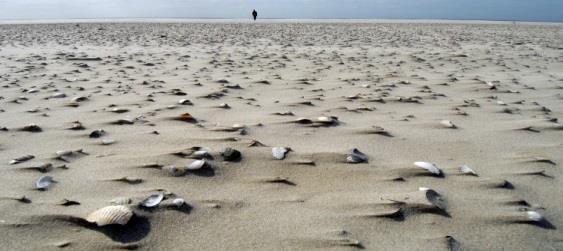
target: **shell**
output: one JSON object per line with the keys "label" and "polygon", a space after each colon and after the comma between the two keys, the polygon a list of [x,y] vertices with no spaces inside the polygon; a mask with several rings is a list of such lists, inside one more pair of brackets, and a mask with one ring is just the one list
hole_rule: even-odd
{"label": "shell", "polygon": [[354,148],[348,156],[347,155],[346,161],[349,163],[363,163],[368,161],[368,157],[363,153],[358,150],[359,149]]}
{"label": "shell", "polygon": [[282,160],[284,159],[286,154],[290,151],[290,148],[286,147],[273,147],[272,150],[273,157],[278,160]]}
{"label": "shell", "polygon": [[21,163],[35,158],[35,156],[31,155],[23,155],[25,156],[18,157],[10,161],[9,164],[12,165]]}
{"label": "shell", "polygon": [[193,105],[193,104],[190,100],[186,99],[182,99],[178,101],[178,104],[185,105]]}
{"label": "shell", "polygon": [[70,100],[73,102],[83,102],[88,100],[88,97],[82,96],[78,96],[73,98]]}
{"label": "shell", "polygon": [[206,164],[205,160],[194,160],[193,162],[189,164],[186,168],[188,170],[198,170],[204,167]]}
{"label": "shell", "polygon": [[103,139],[101,142],[102,145],[110,145],[115,143],[116,141],[112,139]]}
{"label": "shell", "polygon": [[428,171],[433,174],[437,176],[441,176],[443,174],[441,169],[440,169],[434,164],[426,162],[414,162],[414,165],[420,168],[426,169]]}
{"label": "shell", "polygon": [[172,166],[166,166],[162,168],[163,170],[167,172],[170,176],[177,177],[185,175],[185,174],[187,170],[184,168],[180,168],[170,165]]}
{"label": "shell", "polygon": [[50,176],[48,176],[44,175],[46,176],[41,176],[36,182],[36,188],[42,190],[47,189],[53,182],[53,178]]}
{"label": "shell", "polygon": [[127,197],[120,197],[111,200],[110,203],[116,205],[127,205],[132,203],[132,199]]}
{"label": "shell", "polygon": [[99,129],[92,131],[89,135],[90,138],[99,138],[103,136],[104,134],[105,136],[105,131],[102,129]]}
{"label": "shell", "polygon": [[450,128],[454,129],[458,127],[451,122],[452,121],[447,120],[443,120],[439,123],[442,125],[446,127],[446,128]]}
{"label": "shell", "polygon": [[464,165],[460,167],[461,174],[462,173],[468,175],[478,176],[478,174],[471,168],[467,165]]}
{"label": "shell", "polygon": [[55,93],[51,95],[51,98],[62,98],[66,97],[66,94],[62,93],[58,92],[60,93]]}
{"label": "shell", "polygon": [[91,223],[95,223],[99,226],[112,225],[126,225],[129,221],[133,215],[132,210],[125,206],[119,205],[113,206],[107,206],[103,208],[97,210],[93,212],[86,217],[86,220]]}
{"label": "shell", "polygon": [[194,123],[198,121],[189,113],[184,113],[179,116],[175,118],[176,120],[192,123]]}
{"label": "shell", "polygon": [[333,124],[337,122],[337,119],[335,117],[331,116],[330,117],[326,116],[320,116],[319,118],[318,116],[314,122],[323,124],[327,124],[328,125]]}
{"label": "shell", "polygon": [[129,109],[125,108],[114,108],[110,111],[116,113],[124,113],[129,111]]}
{"label": "shell", "polygon": [[176,207],[180,208],[185,204],[185,200],[181,198],[175,198],[172,202]]}
{"label": "shell", "polygon": [[541,214],[535,211],[527,211],[526,213],[527,217],[530,221],[539,222],[543,220],[544,218]]}
{"label": "shell", "polygon": [[141,202],[141,206],[149,208],[151,208],[159,205],[162,200],[164,199],[164,194],[162,193],[158,193],[160,194],[155,194],[150,196]]}

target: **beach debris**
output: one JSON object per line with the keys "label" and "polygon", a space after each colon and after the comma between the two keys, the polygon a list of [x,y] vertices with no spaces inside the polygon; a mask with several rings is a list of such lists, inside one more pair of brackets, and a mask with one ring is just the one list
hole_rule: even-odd
{"label": "beach debris", "polygon": [[46,176],[42,176],[36,180],[36,188],[39,190],[45,190],[49,188],[54,182],[53,177],[44,175]]}
{"label": "beach debris", "polygon": [[222,156],[224,161],[235,161],[240,160],[242,155],[241,154],[238,150],[228,147],[221,152],[221,156]]}
{"label": "beach debris", "polygon": [[455,129],[458,127],[449,120],[443,120],[439,123],[443,126],[447,128]]}
{"label": "beach debris", "polygon": [[346,162],[355,164],[358,163],[364,163],[368,161],[368,157],[363,153],[356,148],[353,148],[346,158]]}
{"label": "beach debris", "polygon": [[31,155],[26,155],[19,157],[15,158],[8,163],[11,165],[13,165],[17,164],[22,163],[35,158],[35,156]]}
{"label": "beach debris", "polygon": [[472,168],[467,165],[466,166],[465,164],[460,167],[460,172],[463,174],[467,175],[478,176],[478,175]]}
{"label": "beach debris", "polygon": [[278,160],[283,160],[288,152],[291,151],[291,148],[287,147],[273,147],[272,150],[273,157]]}
{"label": "beach debris", "polygon": [[418,167],[426,170],[432,174],[436,176],[443,176],[443,174],[442,170],[438,168],[435,164],[427,162],[414,162],[414,165]]}
{"label": "beach debris", "polygon": [[206,161],[204,160],[195,160],[189,164],[186,168],[188,170],[192,171],[201,169],[206,165]]}
{"label": "beach debris", "polygon": [[98,129],[93,131],[89,134],[89,138],[99,138],[106,134],[106,132],[102,129]]}
{"label": "beach debris", "polygon": [[42,128],[35,124],[30,124],[28,125],[23,127],[19,129],[19,131],[34,132],[32,133],[42,132]]}
{"label": "beach debris", "polygon": [[172,165],[163,167],[162,168],[165,172],[171,176],[175,177],[179,177],[185,175],[185,174],[187,170],[186,168],[181,168]]}
{"label": "beach debris", "polygon": [[157,207],[164,198],[164,193],[157,193],[159,194],[155,194],[151,195],[141,202],[140,205],[147,208]]}
{"label": "beach debris", "polygon": [[111,206],[107,206],[97,210],[93,212],[86,217],[86,221],[92,223],[96,223],[98,227],[109,225],[126,225],[132,217],[134,213],[129,207],[121,205],[113,205]]}

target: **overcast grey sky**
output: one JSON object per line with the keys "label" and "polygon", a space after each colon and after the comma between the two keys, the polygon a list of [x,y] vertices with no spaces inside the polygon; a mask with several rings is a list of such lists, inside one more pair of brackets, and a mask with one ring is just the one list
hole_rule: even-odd
{"label": "overcast grey sky", "polygon": [[334,18],[413,19],[470,19],[495,20],[550,21],[563,22],[563,0],[267,0],[112,0],[0,0],[0,19],[34,19],[95,18],[132,18],[139,17],[170,18],[248,18],[252,9],[257,9],[261,18]]}

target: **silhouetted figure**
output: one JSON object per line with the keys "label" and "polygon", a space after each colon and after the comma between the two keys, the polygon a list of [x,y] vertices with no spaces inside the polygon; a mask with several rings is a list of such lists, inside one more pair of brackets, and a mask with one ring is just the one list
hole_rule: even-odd
{"label": "silhouetted figure", "polygon": [[255,22],[257,18],[257,16],[258,14],[256,10],[253,10],[252,15],[254,19]]}

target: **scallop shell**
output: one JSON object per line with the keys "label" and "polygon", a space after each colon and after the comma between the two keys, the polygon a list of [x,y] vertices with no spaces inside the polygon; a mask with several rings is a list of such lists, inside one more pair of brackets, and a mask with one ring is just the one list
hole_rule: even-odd
{"label": "scallop shell", "polygon": [[125,206],[119,205],[113,206],[107,206],[103,208],[97,210],[87,216],[86,220],[91,223],[95,223],[99,226],[112,225],[126,225],[129,221],[133,215],[132,210]]}
{"label": "scallop shell", "polygon": [[460,167],[461,174],[462,173],[468,175],[478,176],[476,172],[471,168],[467,165],[464,165]]}
{"label": "scallop shell", "polygon": [[141,205],[144,207],[151,208],[159,205],[162,200],[164,199],[164,194],[162,193],[158,193],[160,194],[155,194],[150,196],[141,202]]}
{"label": "scallop shell", "polygon": [[41,176],[36,182],[36,188],[42,190],[47,189],[53,182],[53,178],[50,176],[48,176],[44,175],[46,176]]}
{"label": "scallop shell", "polygon": [[284,158],[288,151],[289,153],[290,148],[284,147],[273,147],[272,150],[273,157],[278,160],[283,160]]}
{"label": "scallop shell", "polygon": [[175,166],[170,165],[172,166],[166,166],[162,168],[163,170],[167,172],[170,176],[177,177],[185,175],[186,171],[188,171],[184,168],[180,168]]}
{"label": "scallop shell", "polygon": [[420,168],[426,169],[428,171],[433,174],[437,176],[441,176],[443,174],[441,169],[440,169],[434,164],[426,162],[414,162],[414,165]]}
{"label": "scallop shell", "polygon": [[195,160],[187,166],[187,170],[198,170],[204,167],[206,164],[205,160]]}

